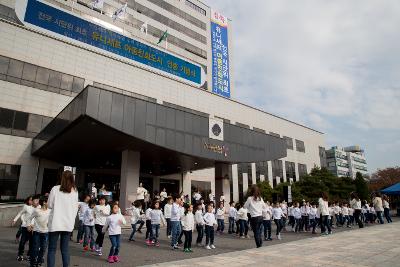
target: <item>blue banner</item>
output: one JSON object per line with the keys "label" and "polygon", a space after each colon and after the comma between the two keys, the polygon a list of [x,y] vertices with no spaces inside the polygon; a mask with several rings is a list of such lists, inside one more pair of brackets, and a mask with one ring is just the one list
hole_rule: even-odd
{"label": "blue banner", "polygon": [[211,24],[211,35],[212,57],[212,91],[215,93],[225,97],[230,98],[231,94],[230,89],[229,58],[228,47],[228,32],[227,25],[223,26],[217,23],[212,21]]}
{"label": "blue banner", "polygon": [[28,0],[24,21],[45,29],[79,41],[121,56],[141,63],[154,68],[201,85],[201,67],[186,61],[182,59],[137,41],[70,14],[35,0]]}

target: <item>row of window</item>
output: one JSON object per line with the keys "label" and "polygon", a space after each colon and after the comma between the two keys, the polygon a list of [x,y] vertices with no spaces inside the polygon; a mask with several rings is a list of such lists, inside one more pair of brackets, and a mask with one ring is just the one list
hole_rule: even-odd
{"label": "row of window", "polygon": [[17,194],[21,165],[16,165],[4,164],[0,163],[0,199],[3,200],[14,199]]}
{"label": "row of window", "polygon": [[35,114],[28,113],[4,108],[0,108],[0,133],[12,135],[32,138],[38,133],[50,122],[52,118]]}
{"label": "row of window", "polygon": [[79,93],[84,87],[85,80],[82,78],[74,76],[35,65],[10,58],[4,56],[0,56],[0,79],[3,80],[39,89],[53,92],[71,96],[74,93]]}
{"label": "row of window", "polygon": [[205,10],[192,2],[188,0],[185,1],[185,2],[187,6],[188,6],[196,11],[201,14],[205,16],[206,16],[206,10]]}
{"label": "row of window", "polygon": [[296,145],[296,151],[305,153],[305,146],[303,141],[295,139]]}
{"label": "row of window", "polygon": [[[206,23],[205,23],[198,19],[192,16],[180,9],[172,5],[165,1],[161,0],[147,0],[150,2],[170,12],[187,21],[195,26],[196,26],[204,30],[206,30]],[[187,5],[202,14],[206,16],[206,12],[205,10],[200,8],[201,7],[197,8],[196,9],[197,5],[190,5],[191,1],[186,1],[186,5]],[[133,0],[128,0],[131,1],[135,1]]]}
{"label": "row of window", "polygon": [[293,179],[294,183],[296,180],[295,163],[293,162],[285,161],[286,177],[288,181],[290,178]]}

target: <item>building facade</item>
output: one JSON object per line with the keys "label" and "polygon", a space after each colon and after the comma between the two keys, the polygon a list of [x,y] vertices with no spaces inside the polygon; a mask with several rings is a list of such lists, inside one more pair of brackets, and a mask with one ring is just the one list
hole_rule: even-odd
{"label": "building facade", "polygon": [[[273,154],[266,150],[264,160],[238,162],[231,159],[227,168],[209,165],[200,155],[193,161],[194,166],[183,169],[184,163],[180,164],[175,172],[158,172],[141,164],[130,170],[129,160],[136,157],[134,153],[126,152],[115,163],[110,159],[101,164],[76,165],[79,182],[83,188],[91,181],[98,185],[105,184],[114,191],[123,191],[128,187],[132,195],[140,180],[150,191],[163,189],[190,194],[199,188],[206,193],[219,191],[236,201],[242,199],[248,187],[260,181],[269,181],[272,187],[282,182],[297,180],[315,166],[321,166],[322,159],[321,150],[324,146],[324,136],[321,132],[241,103],[239,99],[235,99],[232,68],[233,57],[231,24],[229,20],[199,1],[155,0],[129,0],[121,16],[112,15],[126,3],[121,1],[105,0],[101,8],[93,7],[90,1],[39,0],[0,0],[0,75],[0,194],[1,198],[23,198],[30,194],[48,191],[57,181],[58,168],[71,162],[50,153],[36,154],[32,144],[33,137],[43,136],[53,124],[60,121],[59,115],[83,94],[89,102],[90,93],[100,89],[100,94],[108,95],[111,91],[110,107],[121,107],[125,95],[137,103],[144,101],[147,108],[143,115],[149,124],[143,124],[144,139],[154,135],[155,144],[161,138],[167,140],[169,131],[154,130],[151,125],[153,113],[155,122],[162,124],[169,119],[161,112],[152,113],[152,109],[169,111],[189,117],[194,115],[197,120],[184,120],[184,130],[202,129],[204,118],[210,121],[220,121],[226,131],[222,135],[228,138],[231,133],[240,132],[235,138],[245,145],[255,141],[249,137],[258,134],[269,137],[271,146],[284,142],[286,152],[275,158],[269,158]],[[204,142],[200,148],[223,154],[224,143],[214,138],[217,145]],[[137,172],[140,177],[132,185],[123,178],[123,173]],[[74,149],[75,156],[84,154],[79,143]],[[214,163],[224,162],[224,158],[215,158]],[[236,147],[231,145],[231,153],[236,153]],[[180,151],[185,157],[190,152]],[[246,159],[253,158],[251,152]],[[56,140],[46,140],[56,144]],[[222,184],[218,182],[223,175]],[[240,79],[239,73],[235,79]]]}
{"label": "building facade", "polygon": [[335,146],[330,149],[326,151],[326,159],[327,167],[332,173],[338,177],[346,176],[355,179],[357,171],[363,175],[367,175],[367,166],[366,159],[364,154],[364,150],[358,146],[340,147]]}

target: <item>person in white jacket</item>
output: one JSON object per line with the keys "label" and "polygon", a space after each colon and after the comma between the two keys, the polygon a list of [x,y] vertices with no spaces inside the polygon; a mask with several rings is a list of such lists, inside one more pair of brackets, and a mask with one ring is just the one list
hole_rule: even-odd
{"label": "person in white jacket", "polygon": [[213,249],[217,248],[214,246],[214,225],[217,225],[217,222],[215,218],[215,214],[213,212],[213,207],[210,203],[207,207],[207,212],[203,217],[205,224],[206,244],[205,248],[208,249]]}
{"label": "person in white jacket", "polygon": [[64,267],[69,266],[70,259],[69,248],[69,241],[71,233],[73,230],[75,222],[75,218],[78,210],[78,192],[76,188],[74,176],[71,171],[63,171],[61,179],[61,184],[53,187],[50,192],[48,200],[48,206],[51,211],[50,212],[48,226],[49,234],[49,238],[47,260],[47,267],[55,267],[55,254],[57,247],[57,242],[60,238],[60,246],[62,257],[62,263]]}
{"label": "person in white jacket", "polygon": [[171,212],[173,200],[172,197],[168,197],[167,199],[167,203],[164,206],[164,217],[166,220],[167,225],[166,230],[167,238],[171,238]]}
{"label": "person in white jacket", "polygon": [[99,205],[98,205],[94,208],[95,220],[95,229],[97,233],[96,242],[95,240],[96,247],[95,249],[99,256],[102,256],[102,249],[104,238],[104,233],[103,235],[102,229],[105,223],[106,219],[110,214],[110,205],[106,204],[106,200],[105,196],[99,196],[98,201],[99,201]]}
{"label": "person in white jacket", "polygon": [[41,265],[44,261],[43,257],[44,257],[47,246],[48,236],[48,220],[50,211],[47,207],[47,199],[48,198],[44,197],[40,199],[39,204],[40,208],[35,208],[29,220],[32,224],[27,228],[30,228],[32,232],[32,242],[30,263],[31,267]]}
{"label": "person in white jacket", "polygon": [[257,185],[253,185],[250,190],[250,195],[247,199],[246,203],[244,204],[244,208],[246,208],[250,214],[251,218],[250,219],[251,227],[254,233],[254,237],[256,245],[257,248],[262,246],[263,238],[262,240],[261,233],[261,229],[263,221],[262,212],[265,207],[265,203],[261,197],[261,193],[259,188]]}
{"label": "person in white jacket", "polygon": [[195,222],[193,212],[193,205],[187,204],[186,203],[184,207],[185,209],[184,216],[183,216],[181,221],[182,225],[182,229],[185,237],[184,246],[184,252],[193,252],[191,248],[192,242],[192,233],[194,229]]}
{"label": "person in white jacket", "polygon": [[[330,225],[328,221],[330,215],[329,211],[328,200],[328,196],[326,192],[322,192],[318,202],[318,208],[320,212],[321,228],[321,234],[323,235],[332,234],[332,231]],[[328,230],[328,232],[325,231]]]}
{"label": "person in white jacket", "polygon": [[295,228],[293,230],[294,232],[298,232],[300,231],[300,227],[302,218],[301,211],[299,206],[299,202],[296,202],[295,207],[292,211],[293,217],[294,215],[295,224]]}
{"label": "person in white jacket", "polygon": [[90,195],[86,195],[88,194],[84,195],[83,200],[82,202],[79,202],[78,207],[78,215],[79,221],[77,235],[77,239],[76,243],[82,243],[83,241],[84,229],[83,220],[83,216],[85,212],[88,207],[88,202],[89,202],[91,198]]}
{"label": "person in white jacket", "polygon": [[120,261],[119,250],[120,252],[120,242],[121,230],[121,226],[127,224],[123,215],[119,213],[119,207],[115,202],[112,206],[111,211],[111,215],[107,217],[104,225],[102,229],[103,236],[107,230],[108,231],[109,237],[111,244],[111,246],[108,258],[108,262],[111,263],[116,263]]}
{"label": "person in white jacket", "polygon": [[271,225],[272,213],[272,209],[268,201],[266,203],[265,209],[264,207],[262,214],[263,214],[263,220],[264,236],[264,240],[267,241],[272,241],[271,232]]}
{"label": "person in white jacket", "polygon": [[141,202],[137,200],[135,200],[131,207],[126,209],[126,210],[131,216],[131,224],[132,230],[131,234],[129,238],[129,241],[135,241],[135,238],[134,238],[136,231],[136,225],[139,224],[140,224],[139,228],[143,226],[144,225],[144,221],[141,218],[141,207],[142,209]]}
{"label": "person in white jacket", "polygon": [[198,203],[197,205],[197,209],[195,213],[195,218],[196,228],[198,235],[197,234],[196,244],[197,246],[201,246],[204,234],[204,226],[205,224],[203,216],[203,212],[202,203]]}
{"label": "person in white jacket", "polygon": [[217,233],[222,234],[224,230],[224,216],[225,212],[224,203],[222,202],[221,201],[219,207],[216,212],[217,228]]}
{"label": "person in white jacket", "polygon": [[95,251],[94,229],[95,221],[95,216],[94,209],[96,205],[95,204],[94,200],[90,200],[88,204],[88,208],[85,211],[84,216],[83,214],[84,234],[84,239],[83,243],[84,251],[86,251],[90,250]]}
{"label": "person in white jacket", "polygon": [[229,223],[228,233],[231,234],[235,233],[235,222],[237,215],[237,209],[235,207],[235,203],[236,202],[232,201],[228,204],[230,205],[228,213],[228,217]]}
{"label": "person in white jacket", "polygon": [[[24,250],[26,242],[30,241],[31,239],[31,232],[28,231],[29,219],[33,213],[34,207],[32,207],[32,196],[30,196],[25,199],[25,204],[24,204],[22,209],[21,210],[12,221],[12,225],[14,226],[18,220],[19,219],[21,219],[21,224],[20,228],[21,234],[19,242],[19,245],[17,259],[18,261],[22,261],[24,258],[23,259]],[[29,258],[30,254],[29,250],[26,258]]]}

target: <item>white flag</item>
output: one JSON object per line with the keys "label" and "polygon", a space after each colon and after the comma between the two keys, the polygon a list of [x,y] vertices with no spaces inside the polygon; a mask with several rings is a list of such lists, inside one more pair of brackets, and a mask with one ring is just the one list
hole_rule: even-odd
{"label": "white flag", "polygon": [[146,34],[147,35],[148,26],[148,22],[147,21],[140,27],[140,31]]}
{"label": "white flag", "polygon": [[101,9],[103,9],[104,1],[105,0],[95,0],[91,2],[92,8]]}
{"label": "white flag", "polygon": [[124,4],[124,5],[119,8],[113,13],[112,18],[114,21],[118,18],[122,17],[125,14],[127,6],[127,3]]}

